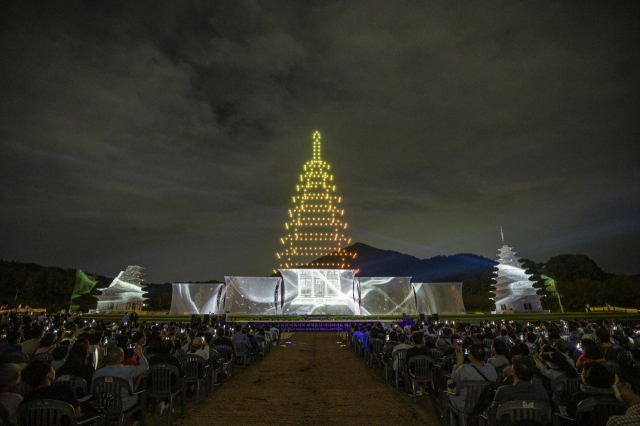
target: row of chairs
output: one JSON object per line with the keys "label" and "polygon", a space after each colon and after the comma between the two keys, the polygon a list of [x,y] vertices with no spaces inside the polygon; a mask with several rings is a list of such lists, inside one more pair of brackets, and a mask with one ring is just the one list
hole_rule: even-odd
{"label": "row of chairs", "polygon": [[[383,341],[379,339],[370,339],[368,343],[358,341],[351,336],[347,336],[347,340],[353,350],[364,357],[369,365],[380,364],[383,368],[385,380],[389,380],[391,371],[395,373],[394,377],[396,389],[400,390],[399,382],[404,381],[407,387],[412,390],[414,401],[416,401],[416,384],[421,382],[429,384],[437,391],[435,395],[441,395],[442,414],[446,424],[454,424],[465,426],[474,418],[476,424],[487,424],[488,418],[484,413],[496,388],[501,384],[503,367],[499,372],[497,382],[473,381],[457,383],[454,390],[448,389],[447,384],[456,360],[453,355],[444,356],[440,349],[430,349],[431,356],[417,356],[410,359],[408,365],[413,373],[408,375],[408,368],[404,368],[407,349],[396,350],[392,360],[381,359]],[[571,424],[594,426],[605,425],[610,415],[625,414],[626,405],[611,398],[593,397],[579,403],[575,420],[558,413],[553,413],[551,405],[535,401],[513,401],[499,405],[496,415],[497,422],[501,425],[527,424],[565,426]],[[558,390],[562,396],[562,403],[566,406],[572,394],[579,390],[580,379],[569,379],[561,378],[552,383],[552,389]],[[464,408],[460,409],[451,404],[448,395],[466,395]],[[393,369],[394,364],[398,367]]]}
{"label": "row of chairs", "polygon": [[[179,377],[178,369],[172,364],[156,364],[151,366],[144,379],[143,390],[135,391],[126,380],[115,377],[102,377],[92,381],[91,389],[87,389],[87,383],[79,376],[62,375],[56,378],[51,385],[71,387],[77,397],[92,395],[108,394],[113,396],[113,404],[108,407],[104,417],[96,417],[76,419],[73,407],[63,402],[52,400],[40,400],[21,405],[18,418],[21,426],[36,426],[59,425],[64,417],[70,425],[113,424],[124,425],[132,415],[140,410],[143,425],[149,403],[153,406],[160,401],[167,401],[166,414],[166,423],[171,425],[174,407],[179,401],[182,414],[184,413],[185,395],[188,384],[195,384],[195,402],[199,403],[202,389],[206,397],[216,384],[219,384],[234,374],[236,361],[247,354],[234,357],[231,346],[220,345],[211,350],[208,362],[198,355],[179,353],[177,357],[185,374],[180,380],[180,386],[176,387],[173,382]],[[140,404],[125,412],[122,408],[122,396],[137,396]],[[260,346],[260,354],[265,355],[271,351],[271,338],[266,338]]]}

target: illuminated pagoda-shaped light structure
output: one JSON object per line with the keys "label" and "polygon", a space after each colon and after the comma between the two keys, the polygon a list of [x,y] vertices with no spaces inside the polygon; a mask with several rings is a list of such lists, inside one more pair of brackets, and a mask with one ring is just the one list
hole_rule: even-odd
{"label": "illuminated pagoda-shaped light structure", "polygon": [[518,258],[512,248],[504,244],[499,250],[497,270],[493,286],[496,289],[491,291],[496,295],[493,299],[496,305],[495,312],[499,314],[504,313],[542,312],[542,308],[540,300],[542,296],[536,294],[537,289],[532,286],[536,283],[530,280],[531,274],[527,274]]}
{"label": "illuminated pagoda-shaped light structure", "polygon": [[[313,135],[313,158],[304,165],[300,181],[296,186],[296,192],[293,198],[293,209],[288,210],[289,218],[285,224],[286,234],[281,240],[285,250],[277,253],[280,263],[280,268],[302,268],[307,267],[333,269],[342,269],[349,268],[349,261],[353,255],[344,251],[343,247],[352,241],[344,235],[348,223],[343,221],[344,210],[340,208],[341,197],[336,194],[336,187],[332,176],[329,172],[331,166],[321,159],[321,134],[316,131]],[[312,262],[321,257],[325,258],[320,262]]]}
{"label": "illuminated pagoda-shaped light structure", "polygon": [[103,289],[99,289],[103,294],[96,296],[98,300],[97,311],[104,313],[107,311],[141,311],[145,299],[144,295],[145,294],[142,276],[142,272],[143,268],[139,266],[128,266],[125,271],[121,271],[108,287]]}

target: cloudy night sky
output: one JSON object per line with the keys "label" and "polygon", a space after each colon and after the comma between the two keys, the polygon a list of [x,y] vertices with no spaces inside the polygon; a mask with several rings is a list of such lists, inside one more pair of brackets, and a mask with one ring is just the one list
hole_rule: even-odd
{"label": "cloudy night sky", "polygon": [[303,163],[311,158],[313,131],[322,132],[324,158],[331,166],[352,240],[425,258],[463,252],[496,258],[502,225],[507,242],[522,256],[540,262],[560,253],[587,254],[608,272],[640,274],[640,118],[640,39],[638,2],[404,2],[117,1],[13,2],[0,4],[0,258],[67,267],[113,276],[130,264],[145,266],[149,282],[220,279],[227,275],[268,275],[278,264],[275,254]]}

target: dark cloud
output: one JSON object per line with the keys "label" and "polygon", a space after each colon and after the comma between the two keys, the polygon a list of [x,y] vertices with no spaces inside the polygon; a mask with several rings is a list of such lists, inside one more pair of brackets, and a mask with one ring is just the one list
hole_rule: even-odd
{"label": "dark cloud", "polygon": [[470,252],[493,257],[500,243],[499,225],[520,254],[540,261],[559,253],[578,252],[591,256],[608,271],[637,273],[640,195],[638,159],[639,57],[635,3],[400,4],[387,2],[127,2],[3,3],[0,12],[0,149],[2,258],[76,267],[111,275],[132,263],[146,266],[151,281],[218,278],[226,274],[267,274],[276,265],[275,252],[298,174],[311,153],[311,133],[318,128],[323,134],[323,156],[332,166],[354,240],[423,257],[445,253]]}

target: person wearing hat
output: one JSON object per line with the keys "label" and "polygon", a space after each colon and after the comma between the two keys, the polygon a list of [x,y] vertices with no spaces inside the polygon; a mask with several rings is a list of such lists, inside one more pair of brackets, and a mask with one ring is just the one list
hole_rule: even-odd
{"label": "person wearing hat", "polygon": [[18,394],[12,393],[8,391],[13,386],[20,381],[21,366],[11,363],[8,363],[0,365],[0,402],[6,409],[8,413],[10,422],[12,424],[17,424],[17,413],[19,404],[22,402],[23,398]]}
{"label": "person wearing hat", "polygon": [[191,343],[184,346],[183,349],[186,352],[197,355],[201,356],[205,361],[209,359],[210,351],[209,347],[206,341],[203,337],[195,337],[191,342]]}

